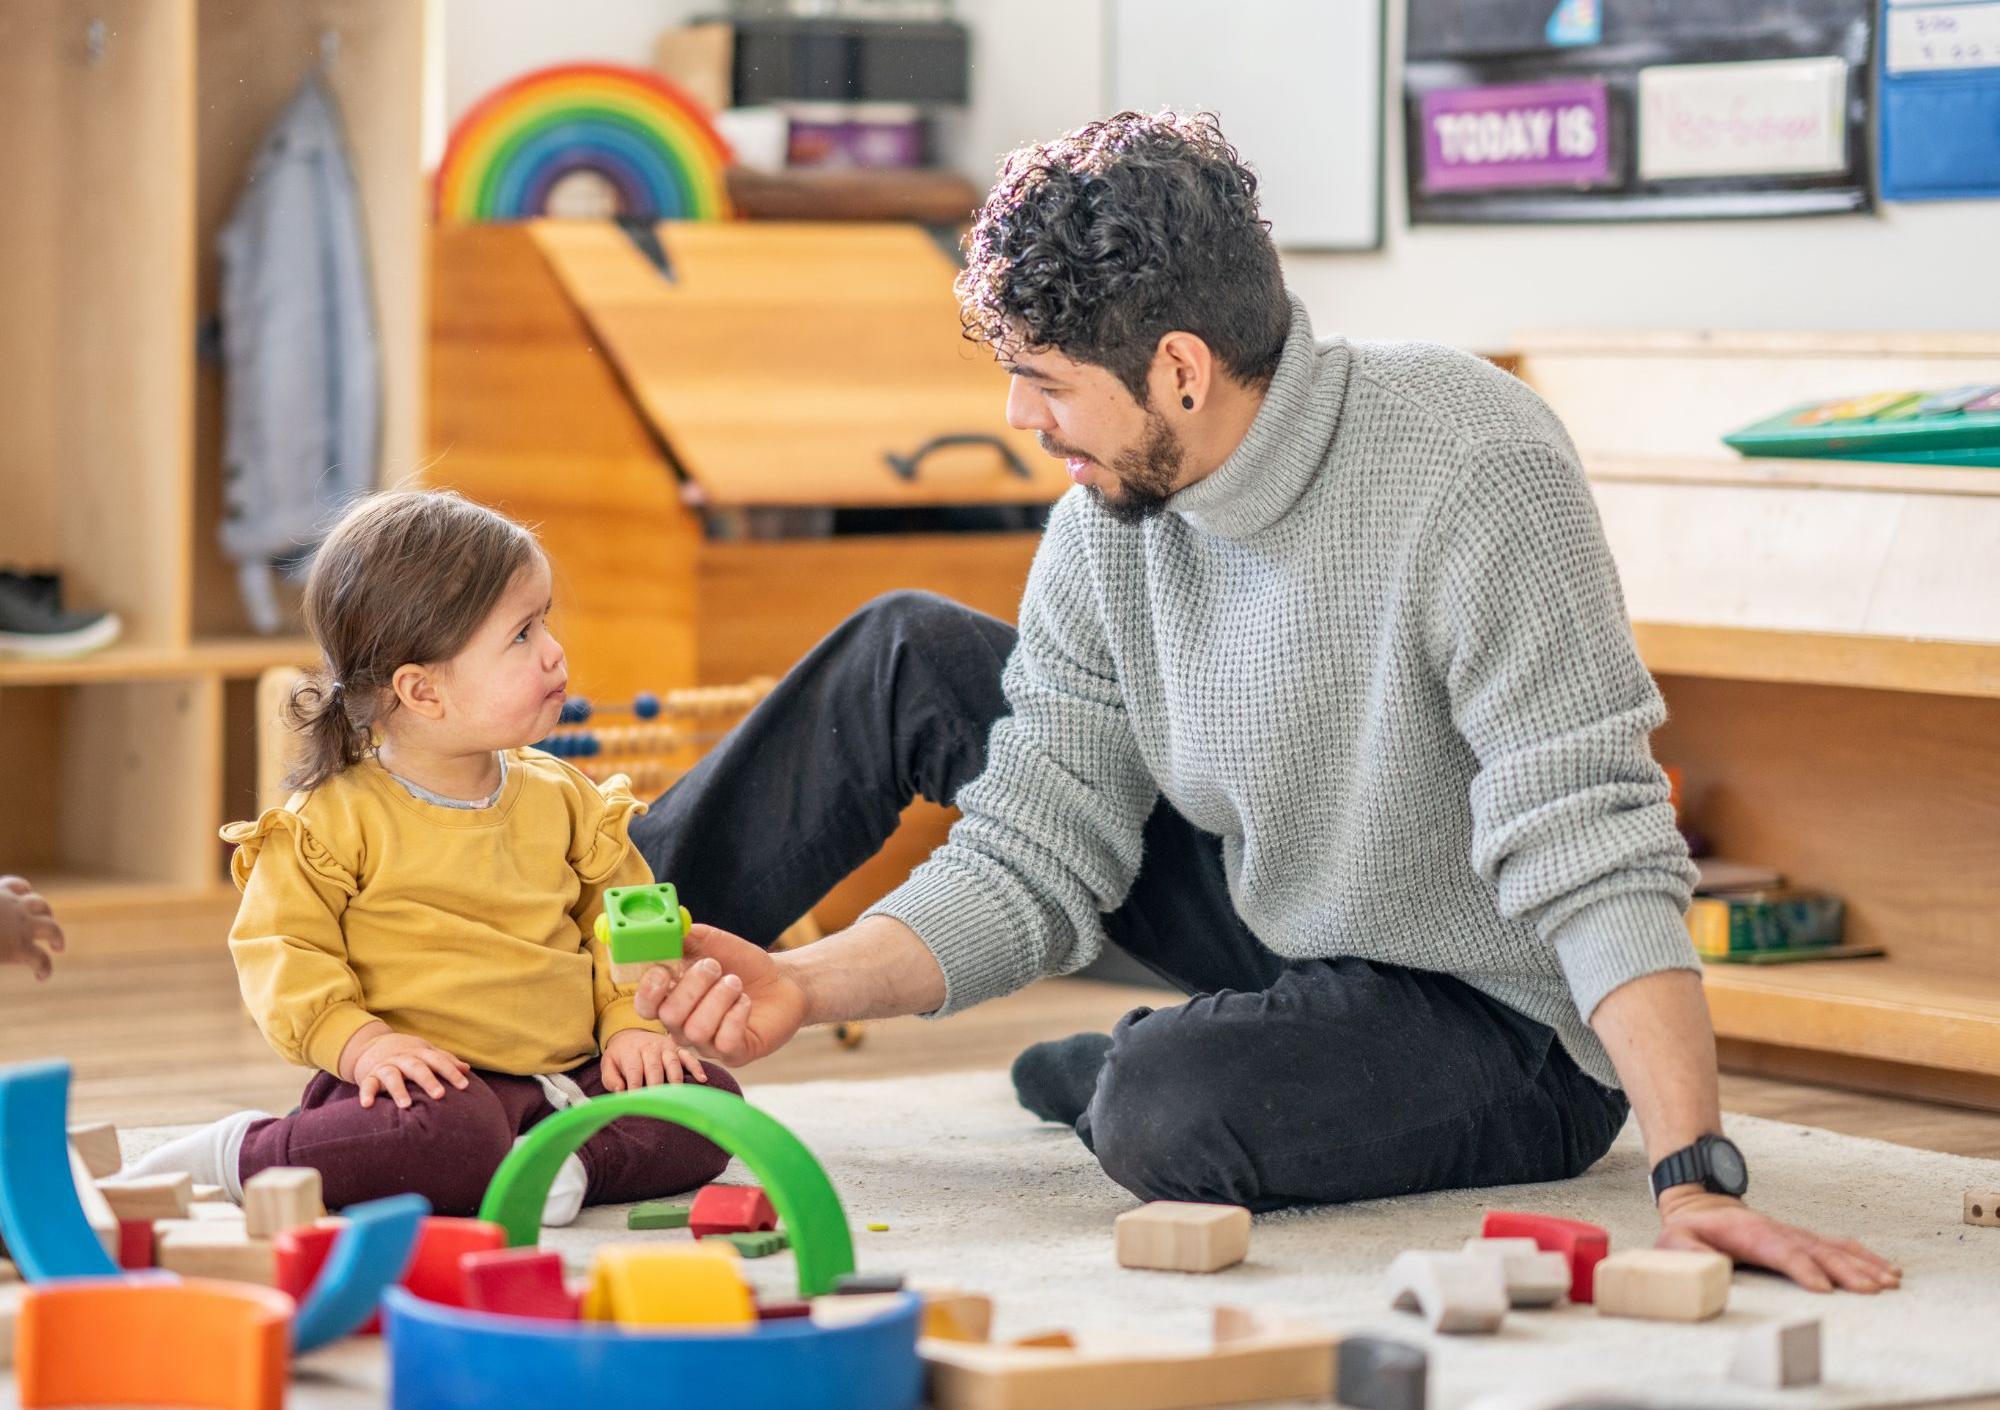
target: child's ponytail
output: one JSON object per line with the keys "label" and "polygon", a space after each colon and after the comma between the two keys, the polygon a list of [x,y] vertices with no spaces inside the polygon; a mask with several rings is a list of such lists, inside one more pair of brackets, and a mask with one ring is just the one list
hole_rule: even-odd
{"label": "child's ponytail", "polygon": [[300,738],[297,761],[286,781],[288,788],[308,791],[366,757],[372,746],[372,721],[358,718],[344,683],[333,677],[330,668],[323,667],[319,672],[307,674],[292,685],[284,709],[285,722]]}
{"label": "child's ponytail", "polygon": [[287,780],[294,789],[312,789],[368,756],[374,748],[376,728],[396,707],[395,674],[405,664],[429,665],[459,654],[520,572],[540,558],[540,548],[529,529],[449,491],[392,491],[369,496],[352,506],[315,554],[304,597],[305,621],[323,656],[322,668],[294,684],[285,707],[286,722],[300,735],[299,762]]}

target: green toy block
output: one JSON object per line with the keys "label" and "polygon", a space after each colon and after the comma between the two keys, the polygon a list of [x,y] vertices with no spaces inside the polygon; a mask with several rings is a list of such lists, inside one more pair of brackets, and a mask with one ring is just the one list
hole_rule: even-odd
{"label": "green toy block", "polygon": [[688,1204],[665,1202],[650,1202],[637,1205],[628,1213],[628,1230],[662,1230],[683,1228],[688,1226],[691,1210]]}
{"label": "green toy block", "polygon": [[670,882],[611,889],[604,892],[603,909],[595,924],[596,937],[610,949],[614,982],[635,983],[650,965],[678,961],[683,957],[683,942],[693,922],[687,910],[679,904],[676,889]]}
{"label": "green toy block", "polygon": [[742,1258],[751,1259],[765,1257],[787,1250],[790,1246],[789,1239],[783,1230],[756,1232],[714,1234],[706,1235],[703,1241],[720,1240],[733,1244]]}

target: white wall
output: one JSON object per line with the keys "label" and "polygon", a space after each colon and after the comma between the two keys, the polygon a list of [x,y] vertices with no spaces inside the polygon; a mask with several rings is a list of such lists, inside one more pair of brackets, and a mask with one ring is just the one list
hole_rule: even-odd
{"label": "white wall", "polygon": [[[1323,331],[1370,338],[1424,338],[1484,349],[1503,348],[1519,328],[1552,326],[1954,330],[2000,328],[2000,298],[1990,277],[1994,250],[2000,247],[2000,201],[1889,205],[1878,215],[1785,220],[1581,226],[1408,227],[1405,217],[1398,99],[1403,4],[1390,0],[1385,249],[1378,254],[1298,256],[1288,261],[1288,276]],[[939,139],[947,161],[983,183],[1000,153],[1019,143],[1054,135],[1102,112],[1106,86],[1102,0],[958,0],[973,37],[972,103],[940,124]],[[446,0],[446,109],[452,117],[494,83],[538,64],[593,57],[648,63],[656,32],[695,13],[721,9],[720,0]]]}

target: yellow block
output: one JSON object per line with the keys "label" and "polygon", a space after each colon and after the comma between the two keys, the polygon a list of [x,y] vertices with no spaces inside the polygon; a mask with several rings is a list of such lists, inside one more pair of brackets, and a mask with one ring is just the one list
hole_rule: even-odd
{"label": "yellow block", "polygon": [[704,1241],[688,1245],[610,1245],[598,1252],[581,1310],[585,1320],[612,1321],[625,1325],[754,1326],[757,1320],[753,1298],[741,1272],[739,1255],[733,1246],[721,1241]]}

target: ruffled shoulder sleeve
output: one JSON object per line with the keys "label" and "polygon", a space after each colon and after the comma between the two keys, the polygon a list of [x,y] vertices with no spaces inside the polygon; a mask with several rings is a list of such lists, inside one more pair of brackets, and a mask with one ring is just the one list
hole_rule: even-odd
{"label": "ruffled shoulder sleeve", "polygon": [[587,885],[600,885],[611,879],[624,861],[631,848],[629,833],[631,820],[648,812],[648,805],[634,796],[628,777],[617,773],[599,785],[579,775],[582,786],[581,807],[573,833],[569,859],[580,880]]}
{"label": "ruffled shoulder sleeve", "polygon": [[240,891],[247,888],[251,874],[267,848],[275,846],[298,868],[335,887],[351,898],[359,889],[354,871],[294,808],[300,800],[296,798],[287,806],[269,809],[254,821],[234,822],[221,829],[222,839],[237,846],[231,862],[231,875]]}

